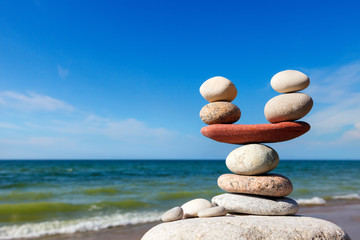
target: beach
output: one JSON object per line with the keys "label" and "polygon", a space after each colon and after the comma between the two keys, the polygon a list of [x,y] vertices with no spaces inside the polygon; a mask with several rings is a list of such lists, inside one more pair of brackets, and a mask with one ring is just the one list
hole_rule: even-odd
{"label": "beach", "polygon": [[[91,161],[68,161],[0,161],[0,239],[130,239],[140,239],[143,234],[159,222],[161,214],[172,207],[181,205],[194,198],[204,198],[209,200],[213,197],[224,192],[217,185],[216,180],[222,174],[228,172],[223,161],[207,160],[173,160],[111,161],[107,160]],[[275,172],[290,177],[295,188],[289,196],[297,201],[301,207],[298,215],[311,216],[328,220],[342,227],[354,239],[360,235],[358,230],[360,201],[360,180],[358,176],[360,169],[360,161],[288,161],[282,160]]]}

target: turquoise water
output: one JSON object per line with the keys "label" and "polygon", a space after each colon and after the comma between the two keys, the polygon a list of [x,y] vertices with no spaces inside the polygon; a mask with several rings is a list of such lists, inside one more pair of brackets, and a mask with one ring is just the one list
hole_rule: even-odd
{"label": "turquoise water", "polygon": [[[224,161],[156,161],[152,160],[136,161],[70,161],[0,161],[0,239],[16,237],[38,236],[46,234],[93,230],[97,230],[102,228],[158,220],[161,213],[170,208],[181,204],[191,199],[200,197],[210,199],[215,195],[224,192],[216,185],[217,177],[224,173],[229,173]],[[294,186],[294,192],[289,196],[303,203],[321,203],[332,199],[355,200],[360,200],[360,161],[280,161],[279,165],[273,172],[285,175],[290,178]]]}

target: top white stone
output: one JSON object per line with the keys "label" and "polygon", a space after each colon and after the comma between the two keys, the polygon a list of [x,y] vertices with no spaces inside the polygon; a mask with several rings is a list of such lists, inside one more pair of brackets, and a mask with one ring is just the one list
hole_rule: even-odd
{"label": "top white stone", "polygon": [[203,97],[208,101],[210,102],[223,101],[231,102],[232,101],[236,98],[237,94],[237,90],[235,86],[231,81],[226,78],[219,76],[217,76],[209,79],[202,84],[200,88],[200,92]]}
{"label": "top white stone", "polygon": [[293,70],[286,70],[278,73],[273,76],[271,80],[271,85],[274,90],[280,93],[286,93],[304,90],[304,89],[308,87],[310,83],[310,80],[308,76],[303,73],[299,71]]}

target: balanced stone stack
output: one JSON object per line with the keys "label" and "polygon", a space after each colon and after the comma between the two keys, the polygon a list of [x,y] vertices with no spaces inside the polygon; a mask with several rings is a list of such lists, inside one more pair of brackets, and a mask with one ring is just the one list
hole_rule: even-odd
{"label": "balanced stone stack", "polygon": [[[298,129],[302,129],[298,133],[302,134],[309,130],[310,126],[304,122],[291,122],[303,117],[311,110],[313,103],[312,98],[303,93],[294,93],[294,91],[299,91],[305,89],[309,84],[309,78],[304,74],[300,72],[292,70],[287,70],[277,74],[272,78],[271,83],[274,90],[285,94],[274,97],[266,104],[264,112],[267,119],[271,124],[262,124],[260,129],[258,125],[239,125],[234,127],[242,126],[243,130],[235,135],[230,132],[234,126],[226,126],[227,128],[221,135],[223,139],[228,137],[228,140],[236,138],[236,143],[244,144],[244,146],[238,148],[231,152],[226,159],[226,165],[233,174],[224,174],[218,178],[218,186],[229,193],[224,194],[217,196],[212,199],[213,204],[219,206],[223,206],[228,212],[246,214],[275,216],[284,215],[293,215],[297,213],[298,209],[298,205],[296,201],[290,198],[284,197],[291,193],[293,189],[292,183],[287,177],[277,174],[267,174],[278,166],[279,162],[279,155],[273,148],[260,144],[266,142],[276,142],[286,140],[289,136],[283,137],[282,132],[277,135],[269,134],[267,135],[273,139],[264,139],[265,132],[276,123],[292,127],[292,124],[299,124]],[[212,139],[224,126],[213,126],[209,131],[207,126],[201,130],[206,137],[209,132],[213,132]],[[253,134],[251,139],[243,134],[244,129]],[[297,137],[299,135],[292,135],[291,138]]]}
{"label": "balanced stone stack", "polygon": [[163,214],[162,219],[165,223],[158,225],[151,229],[143,236],[142,240],[186,240],[201,239],[205,240],[260,239],[350,239],[348,235],[339,227],[330,222],[315,218],[300,216],[286,216],[296,214],[299,207],[295,200],[285,197],[291,193],[293,189],[291,181],[283,175],[267,173],[277,168],[279,161],[279,156],[275,150],[260,143],[269,143],[286,141],[300,136],[310,130],[310,126],[307,122],[295,121],[305,116],[311,110],[313,103],[312,99],[307,94],[296,92],[307,88],[310,82],[306,75],[298,71],[286,70],[275,75],[271,80],[271,85],[274,90],[282,94],[270,99],[264,109],[265,117],[271,124],[256,124],[252,125],[232,124],[240,119],[240,109],[232,103],[237,94],[236,86],[229,80],[222,77],[214,77],[204,82],[200,89],[201,95],[210,102],[201,109],[200,114],[202,121],[209,125],[201,129],[201,133],[205,136],[216,141],[227,143],[244,145],[230,152],[226,160],[226,165],[233,174],[223,174],[218,179],[218,187],[228,192],[214,197],[211,202],[205,199],[195,199],[172,209]]}

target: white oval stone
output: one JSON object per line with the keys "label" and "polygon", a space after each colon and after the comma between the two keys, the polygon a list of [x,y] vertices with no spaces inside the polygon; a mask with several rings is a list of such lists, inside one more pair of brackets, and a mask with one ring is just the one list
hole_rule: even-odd
{"label": "white oval stone", "polygon": [[225,208],[221,206],[217,206],[215,207],[207,208],[199,211],[198,214],[199,217],[210,217],[223,216],[227,214],[227,212]]}
{"label": "white oval stone", "polygon": [[278,73],[273,76],[271,80],[271,85],[274,90],[280,93],[287,93],[291,92],[300,91],[308,87],[310,83],[310,80],[308,76],[303,73],[299,71],[293,70],[286,70]]}
{"label": "white oval stone", "polygon": [[240,213],[258,215],[266,215],[271,216],[275,215],[279,216],[284,215],[293,215],[297,213],[299,207],[296,201],[290,198],[285,197],[281,198],[269,198],[251,195],[239,194],[226,193],[213,197],[212,202],[216,206],[222,206],[230,213]]}
{"label": "white oval stone", "polygon": [[185,203],[181,206],[182,210],[183,208],[184,214],[183,218],[196,217],[198,216],[198,212],[203,209],[209,208],[213,207],[212,206],[211,202],[205,199],[199,198],[198,199],[194,199]]}
{"label": "white oval stone", "polygon": [[248,144],[238,148],[234,150],[227,156],[226,161],[226,165],[230,171],[237,174],[246,175],[253,175],[262,174],[270,171],[276,168],[279,163],[279,156],[275,150],[265,145],[259,144]]}
{"label": "white oval stone", "polygon": [[313,105],[313,101],[311,97],[306,94],[302,93],[289,93],[280,95],[274,97],[267,102],[264,109],[264,113],[266,118],[269,122],[274,123],[288,121],[294,121],[299,119],[307,115],[311,110]]}
{"label": "white oval stone", "polygon": [[232,102],[236,97],[237,95],[237,90],[234,84],[229,80],[223,77],[219,76],[215,77],[214,77],[207,80],[201,85],[200,90],[201,95],[209,102],[222,101]]}
{"label": "white oval stone", "polygon": [[175,207],[167,211],[162,215],[161,219],[163,222],[167,222],[179,220],[183,218],[183,209],[180,207]]}

